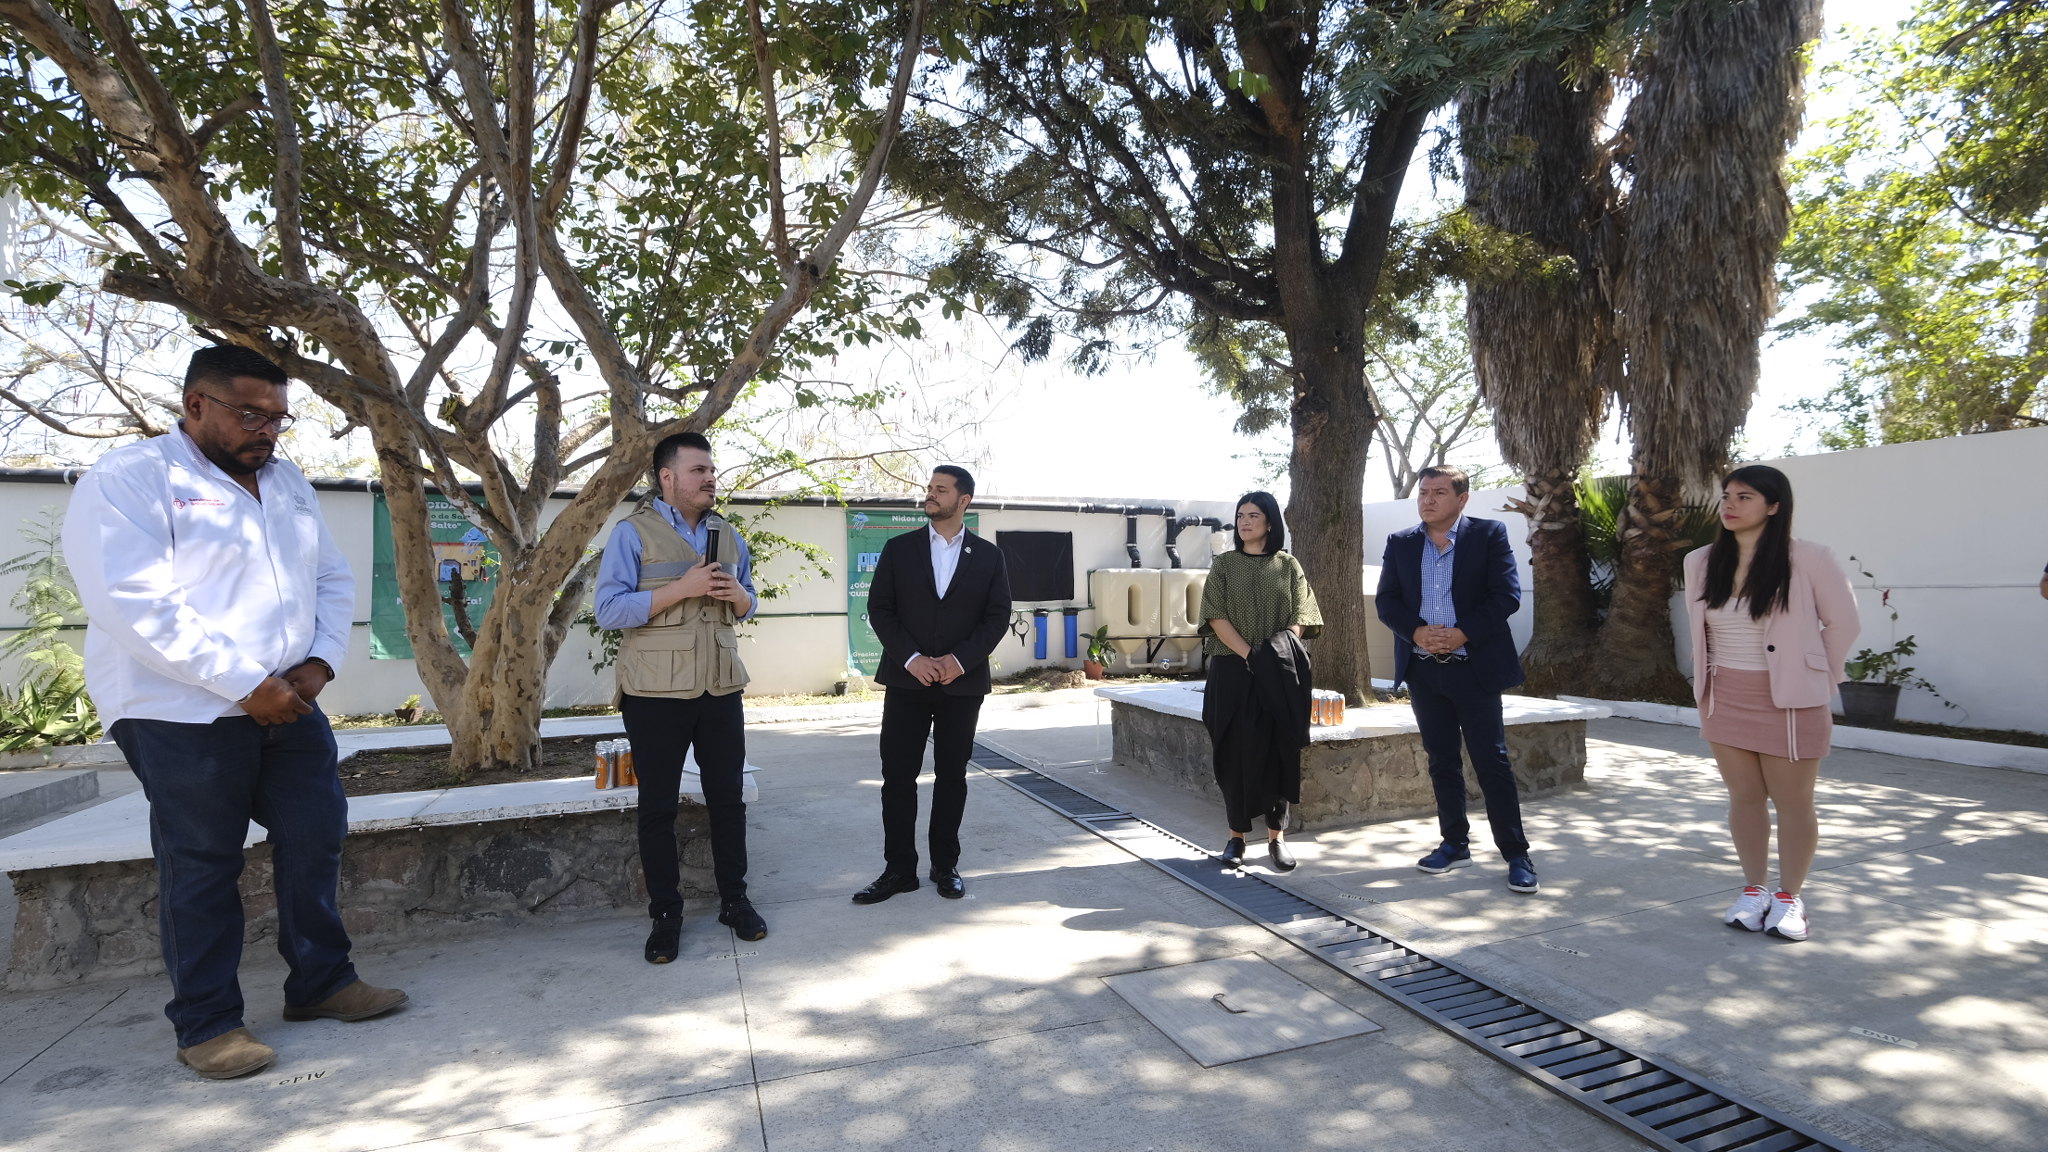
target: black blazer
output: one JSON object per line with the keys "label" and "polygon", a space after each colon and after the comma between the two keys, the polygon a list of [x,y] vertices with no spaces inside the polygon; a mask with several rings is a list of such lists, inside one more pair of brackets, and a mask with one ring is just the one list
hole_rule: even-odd
{"label": "black blazer", "polygon": [[884,648],[876,679],[887,688],[924,688],[903,665],[916,653],[929,657],[954,656],[965,671],[942,689],[953,696],[986,695],[992,688],[988,657],[1009,631],[1011,596],[1006,563],[1000,547],[966,529],[961,557],[945,597],[938,597],[931,563],[929,530],[903,532],[884,543],[869,594],[869,621]]}
{"label": "black blazer", "polygon": [[[1520,604],[1519,578],[1506,526],[1498,521],[1465,516],[1453,563],[1451,597],[1459,628],[1468,636],[1466,651],[1481,686],[1500,692],[1519,684],[1526,678],[1507,623]],[[1413,652],[1413,632],[1427,622],[1421,617],[1421,564],[1427,529],[1419,525],[1388,535],[1376,597],[1377,615],[1396,634],[1395,684],[1403,683]]]}

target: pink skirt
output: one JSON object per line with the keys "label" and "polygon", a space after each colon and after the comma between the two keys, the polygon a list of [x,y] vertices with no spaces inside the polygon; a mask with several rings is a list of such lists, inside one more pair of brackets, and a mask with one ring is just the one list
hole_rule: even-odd
{"label": "pink skirt", "polygon": [[1827,706],[1792,709],[1777,707],[1772,700],[1768,672],[1709,667],[1706,691],[1701,694],[1701,736],[1709,742],[1790,760],[1817,759],[1828,754],[1832,731],[1832,714]]}

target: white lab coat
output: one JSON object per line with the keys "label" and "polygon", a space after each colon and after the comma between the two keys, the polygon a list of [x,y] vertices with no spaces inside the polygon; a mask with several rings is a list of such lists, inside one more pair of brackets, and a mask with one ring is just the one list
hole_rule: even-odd
{"label": "white lab coat", "polygon": [[313,487],[294,464],[275,458],[259,472],[260,502],[207,459],[181,427],[166,435],[110,451],[79,480],[64,526],[64,551],[88,618],[85,654],[87,686],[105,725],[126,718],[202,723],[243,712],[237,703],[265,679],[316,656],[340,671],[346,654],[354,605],[354,578],[323,522]]}

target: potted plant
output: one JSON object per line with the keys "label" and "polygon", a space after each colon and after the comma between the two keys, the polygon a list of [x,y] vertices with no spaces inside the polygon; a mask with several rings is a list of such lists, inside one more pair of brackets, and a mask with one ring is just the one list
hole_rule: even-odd
{"label": "potted plant", "polygon": [[412,694],[405,699],[401,705],[394,710],[393,715],[402,723],[410,724],[419,721],[423,713],[421,697],[417,694]]}
{"label": "potted plant", "polygon": [[[1901,689],[1911,688],[1929,693],[1950,710],[1957,707],[1904,661],[1914,655],[1918,646],[1914,635],[1898,638],[1886,649],[1863,648],[1844,664],[1847,680],[1839,685],[1845,721],[1852,726],[1887,727],[1894,723]],[[1881,604],[1889,616],[1894,637],[1900,613],[1892,601],[1892,587],[1878,583],[1876,578],[1853,553],[1848,559],[1879,594]]]}
{"label": "potted plant", "polygon": [[1115,650],[1109,638],[1107,625],[1102,625],[1089,635],[1083,669],[1085,677],[1090,680],[1100,680],[1104,678],[1106,668],[1115,654]]}
{"label": "potted plant", "polygon": [[1849,679],[1839,685],[1845,721],[1854,726],[1889,726],[1895,721],[1898,699],[1903,688],[1910,687],[1940,696],[1932,684],[1917,675],[1913,667],[1903,662],[1916,652],[1916,638],[1910,634],[1883,650],[1862,649],[1846,662],[1845,672]]}

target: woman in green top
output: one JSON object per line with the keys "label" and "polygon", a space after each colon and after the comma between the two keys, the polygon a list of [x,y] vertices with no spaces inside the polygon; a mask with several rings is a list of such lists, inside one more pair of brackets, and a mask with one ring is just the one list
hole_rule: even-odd
{"label": "woman in green top", "polygon": [[1254,815],[1265,814],[1269,858],[1278,870],[1291,870],[1297,863],[1283,841],[1288,806],[1300,798],[1300,748],[1307,745],[1308,659],[1298,640],[1318,633],[1323,620],[1298,560],[1283,550],[1285,530],[1278,504],[1272,494],[1257,490],[1239,498],[1235,518],[1234,549],[1213,559],[1200,608],[1210,668],[1204,692],[1204,723],[1211,734],[1216,781],[1224,795],[1229,836],[1222,858],[1232,866],[1242,862]]}

